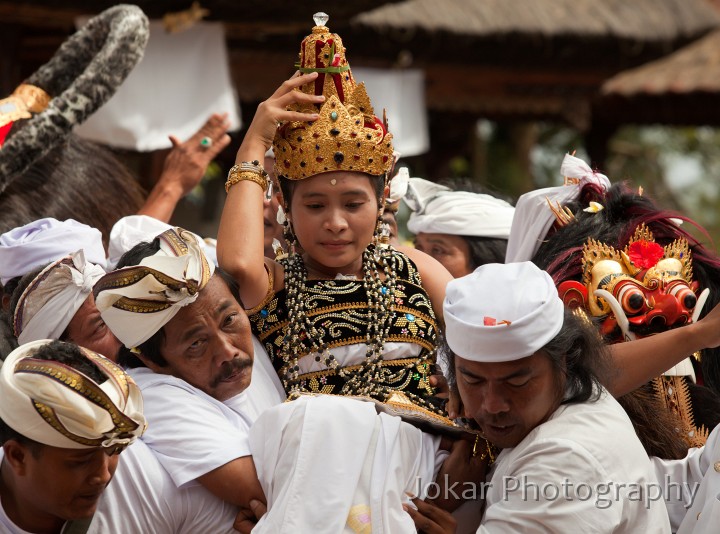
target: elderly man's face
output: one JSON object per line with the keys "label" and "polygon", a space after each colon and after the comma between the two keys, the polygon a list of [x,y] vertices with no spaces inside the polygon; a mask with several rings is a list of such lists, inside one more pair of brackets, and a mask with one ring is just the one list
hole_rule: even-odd
{"label": "elderly man's face", "polygon": [[37,450],[32,450],[27,446],[11,439],[4,446],[5,452],[4,469],[8,467],[15,472],[16,490],[24,503],[33,503],[37,510],[25,510],[25,514],[31,516],[38,526],[90,517],[94,514],[101,495],[114,474],[119,459],[119,455],[109,456],[102,448],[80,449],[67,449],[43,445]]}
{"label": "elderly man's face", "polygon": [[67,334],[66,339],[115,361],[121,344],[111,331],[102,318],[100,313],[95,304],[94,295],[91,293],[76,313],[66,329]]}
{"label": "elderly man's face", "polygon": [[225,282],[216,274],[200,292],[195,302],[182,308],[164,328],[165,337],[160,350],[168,365],[160,368],[150,365],[154,370],[181,378],[216,399],[224,401],[242,392],[250,385],[253,360],[253,348],[249,321],[245,312],[233,296]]}
{"label": "elderly man's face", "polygon": [[455,362],[458,387],[464,406],[466,415],[475,419],[487,439],[502,448],[510,448],[520,443],[531,430],[548,419],[560,404],[564,389],[548,356],[540,351],[530,356],[516,361],[495,363],[477,362],[456,357]]}

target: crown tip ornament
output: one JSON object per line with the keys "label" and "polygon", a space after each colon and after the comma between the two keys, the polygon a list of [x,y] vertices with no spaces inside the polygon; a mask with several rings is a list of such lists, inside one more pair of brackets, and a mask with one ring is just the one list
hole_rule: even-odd
{"label": "crown tip ornament", "polygon": [[327,14],[320,12],[313,17],[317,25],[301,44],[297,68],[303,73],[318,72],[318,78],[298,89],[308,94],[326,96],[323,105],[301,104],[290,106],[289,110],[310,113],[318,112],[319,118],[313,122],[292,121],[281,124],[276,133],[273,146],[276,157],[275,166],[276,174],[292,180],[304,179],[323,172],[340,171],[355,171],[377,176],[388,173],[393,163],[392,135],[387,131],[386,120],[382,121],[376,117],[364,84],[357,84],[352,74],[340,36],[329,31],[325,24],[329,18]]}
{"label": "crown tip ornament", "polygon": [[326,13],[322,12],[318,12],[313,15],[313,19],[315,23],[316,27],[326,27],[326,24],[329,19],[329,17]]}

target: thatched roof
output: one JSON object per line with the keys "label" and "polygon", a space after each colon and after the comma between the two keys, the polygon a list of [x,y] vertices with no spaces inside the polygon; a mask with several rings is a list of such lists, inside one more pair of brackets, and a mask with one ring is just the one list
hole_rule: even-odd
{"label": "thatched roof", "polygon": [[567,35],[609,37],[641,41],[672,40],[679,38],[692,38],[718,24],[718,16],[705,0],[451,0],[409,0],[401,3],[386,5],[357,16],[355,21],[360,24],[381,28],[412,28],[428,32],[446,32],[476,36],[494,36],[518,34],[549,36]]}
{"label": "thatched roof", "polygon": [[666,57],[619,74],[607,81],[602,88],[603,94],[629,97],[641,95],[659,95],[668,93],[685,94],[696,92],[706,92],[720,94],[720,30],[714,32]]}
{"label": "thatched roof", "polygon": [[720,124],[720,29],[666,57],[627,71],[622,72],[605,82],[601,90],[603,96],[598,107],[607,118],[625,122],[684,124]]}
{"label": "thatched roof", "polygon": [[358,29],[375,31],[377,35],[393,41],[395,47],[412,48],[415,54],[424,53],[436,60],[444,56],[447,61],[476,61],[506,63],[510,61],[534,65],[538,63],[574,65],[599,64],[622,69],[660,57],[720,26],[720,15],[704,0],[407,0],[403,2],[385,5],[357,16],[352,20]]}
{"label": "thatched roof", "polygon": [[[327,1],[319,0],[304,0],[300,2],[290,2],[286,0],[199,0],[200,6],[210,12],[207,19],[234,24],[256,25],[260,24],[278,27],[301,24],[303,29],[312,25],[311,15],[318,11],[328,11],[333,20],[342,22],[357,14],[393,0],[356,0],[344,2],[336,2],[329,6]],[[120,2],[114,0],[31,0],[13,1],[3,0],[0,4],[0,23],[18,23],[49,27],[72,24],[75,16],[97,13]],[[162,18],[166,13],[183,11],[190,8],[194,0],[127,0],[127,2],[137,5],[151,18]]]}

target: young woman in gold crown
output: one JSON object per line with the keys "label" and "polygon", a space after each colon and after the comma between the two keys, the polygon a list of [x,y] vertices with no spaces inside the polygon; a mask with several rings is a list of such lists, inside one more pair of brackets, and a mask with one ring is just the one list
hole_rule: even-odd
{"label": "young woman in gold crown", "polygon": [[[305,392],[367,397],[403,410],[413,411],[452,428],[430,384],[445,286],[452,276],[434,259],[413,249],[388,247],[381,223],[388,176],[393,164],[392,136],[383,122],[376,118],[363,84],[355,84],[340,38],[320,23],[302,43],[299,71],[260,106],[242,144],[227,183],[228,194],[219,231],[218,255],[221,266],[239,282],[241,295],[259,339],[264,343],[289,395]],[[276,158],[275,169],[282,191],[287,242],[291,244],[287,255],[277,261],[263,257],[262,198],[269,186],[266,173],[259,163],[272,142]]]}
{"label": "young woman in gold crown", "polygon": [[[228,193],[218,236],[219,265],[236,279],[255,334],[265,346],[289,396],[333,401],[341,407],[352,397],[373,401],[380,410],[395,414],[432,431],[423,437],[425,455],[430,450],[431,463],[442,457],[440,438],[435,435],[459,430],[447,415],[431,384],[445,288],[452,277],[435,259],[411,248],[394,249],[388,245],[381,223],[388,178],[393,162],[392,137],[385,122],[376,118],[364,85],[354,82],[341,40],[316,17],[317,25],[302,44],[298,71],[259,106],[241,146],[225,187]],[[272,143],[275,156],[275,171],[281,188],[286,240],[290,249],[273,260],[263,256],[263,198],[269,187],[266,170],[259,163]],[[464,461],[457,463],[471,476]],[[467,441],[459,447],[469,454]],[[357,403],[374,410],[373,404]]]}

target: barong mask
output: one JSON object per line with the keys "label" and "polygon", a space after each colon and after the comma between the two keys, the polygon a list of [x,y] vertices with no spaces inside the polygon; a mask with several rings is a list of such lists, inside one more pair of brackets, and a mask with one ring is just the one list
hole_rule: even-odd
{"label": "barong mask", "polygon": [[316,24],[311,33],[302,41],[297,68],[303,74],[318,72],[318,78],[297,90],[313,95],[323,95],[327,98],[322,105],[306,104],[297,104],[287,108],[293,111],[320,114],[315,122],[292,121],[279,124],[273,143],[276,175],[285,177],[291,180],[301,180],[324,172],[339,171],[355,171],[369,174],[373,176],[388,175],[394,162],[392,140],[392,135],[388,132],[386,119],[381,120],[376,117],[364,84],[355,82],[345,55],[345,48],[339,35],[330,32],[325,25],[329,17],[323,13],[316,13],[314,19]]}
{"label": "barong mask", "polygon": [[[693,322],[699,318],[710,292],[701,289],[714,286],[713,279],[708,273],[714,263],[712,258],[696,240],[679,226],[685,218],[661,209],[643,195],[641,188],[634,192],[626,184],[616,184],[606,191],[600,191],[586,185],[577,199],[545,206],[556,218],[554,231],[545,235],[534,261],[550,273],[565,304],[593,317],[604,339],[611,343],[634,340]],[[690,447],[703,445],[708,433],[704,426],[717,424],[703,414],[696,426],[691,389],[695,392],[696,368],[691,358],[686,358],[620,402],[628,412],[646,449],[660,457],[684,457],[674,437],[656,435],[644,426],[647,420],[646,410],[657,409],[652,404],[657,403],[678,418],[674,429]],[[697,359],[704,368],[705,364],[695,352]]]}
{"label": "barong mask", "polygon": [[605,336],[622,340],[632,340],[696,321],[709,294],[708,288],[699,294],[699,284],[693,280],[691,253],[686,239],[678,239],[664,247],[656,243],[650,230],[644,225],[640,225],[626,247],[621,251],[592,239],[583,247],[583,273],[582,282],[567,280],[558,284],[558,291],[566,305],[573,307],[582,306],[593,316],[602,319],[601,333]]}
{"label": "barong mask", "polygon": [[116,364],[104,357],[81,347],[82,354],[97,367],[107,379],[99,384],[81,372],[63,363],[32,357],[36,352],[51,340],[38,340],[21,346],[12,352],[6,359],[0,372],[0,391],[4,397],[0,407],[0,416],[5,423],[23,436],[43,444],[60,448],[81,449],[101,447],[106,449],[109,454],[117,454],[143,434],[147,424],[143,415],[143,402],[140,390],[131,378]]}

